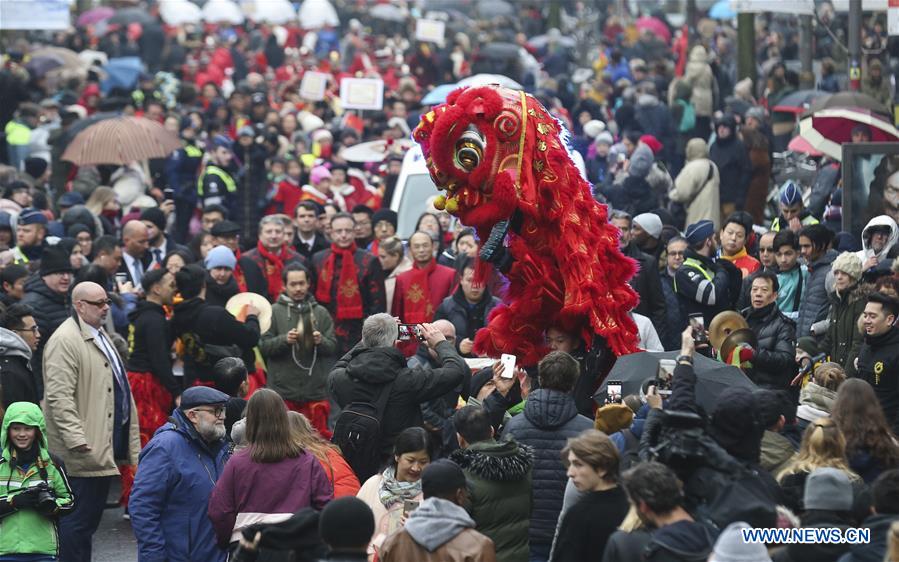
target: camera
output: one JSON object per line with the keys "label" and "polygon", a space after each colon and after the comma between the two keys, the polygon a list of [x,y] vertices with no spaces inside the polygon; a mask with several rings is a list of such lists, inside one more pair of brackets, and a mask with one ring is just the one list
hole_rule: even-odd
{"label": "camera", "polygon": [[704,443],[705,437],[705,421],[703,417],[695,413],[688,411],[667,410],[663,411],[664,419],[662,423],[663,428],[658,443],[650,450],[653,457],[672,468],[677,472],[688,471],[694,467],[703,464],[706,451]]}
{"label": "camera", "polygon": [[54,493],[46,482],[41,482],[32,488],[29,488],[37,490],[37,500],[35,506],[35,510],[42,512],[53,512],[56,508],[56,497]]}

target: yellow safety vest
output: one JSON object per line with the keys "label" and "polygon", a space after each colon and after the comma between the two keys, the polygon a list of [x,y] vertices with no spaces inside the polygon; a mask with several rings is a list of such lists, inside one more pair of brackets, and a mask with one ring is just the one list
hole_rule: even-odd
{"label": "yellow safety vest", "polygon": [[184,146],[185,156],[192,158],[201,158],[203,155],[203,151],[194,145],[187,144]]}
{"label": "yellow safety vest", "polygon": [[[705,278],[707,280],[711,282],[713,279],[712,273],[707,270],[702,262],[693,258],[686,258],[682,266],[683,267],[690,267],[700,272]],[[677,288],[676,275],[673,279],[673,283],[674,291],[677,292]]]}
{"label": "yellow safety vest", "polygon": [[19,146],[28,145],[30,142],[31,129],[27,126],[16,121],[11,121],[6,124],[5,130],[6,140],[9,145],[14,145]]}
{"label": "yellow safety vest", "polygon": [[213,175],[221,179],[225,186],[228,193],[232,193],[236,192],[236,183],[232,177],[224,170],[214,165],[208,165],[203,175],[199,178],[197,187],[198,195],[202,197],[204,193],[203,185],[206,175]]}
{"label": "yellow safety vest", "polygon": [[[803,226],[807,226],[817,224],[820,222],[812,215],[808,215],[800,221]],[[782,218],[778,215],[772,222],[770,230],[775,232],[779,232],[782,227],[780,223]]]}

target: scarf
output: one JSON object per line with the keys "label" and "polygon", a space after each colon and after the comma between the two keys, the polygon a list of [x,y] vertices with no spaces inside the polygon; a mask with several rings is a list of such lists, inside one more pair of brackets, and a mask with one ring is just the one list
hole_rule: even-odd
{"label": "scarf", "polygon": [[260,240],[257,244],[257,249],[259,253],[265,261],[263,273],[266,277],[268,286],[268,294],[271,301],[275,300],[281,292],[283,287],[282,272],[284,268],[284,263],[289,257],[288,251],[286,245],[281,246],[277,255],[267,250]]}
{"label": "scarf", "polygon": [[411,281],[404,295],[403,310],[404,316],[403,321],[410,324],[419,324],[431,321],[435,312],[430,296],[430,289],[429,276],[436,268],[436,260],[432,259],[426,267],[420,267],[416,262],[410,273]]}
{"label": "scarf", "polygon": [[236,263],[232,275],[236,282],[240,293],[247,292],[246,280],[240,264],[241,254],[239,249],[234,252],[236,260]]}
{"label": "scarf", "polygon": [[396,467],[388,467],[383,471],[381,482],[378,491],[380,501],[385,508],[389,510],[392,506],[404,501],[416,498],[422,491],[421,484],[421,480],[413,482],[401,482],[396,479]]}
{"label": "scarf", "polygon": [[337,298],[335,315],[337,320],[363,319],[363,310],[354,255],[357,248],[352,242],[348,248],[340,248],[335,244],[331,244],[331,252],[324,261],[315,296],[320,303],[331,304],[331,290],[335,272],[335,264],[337,257],[341,256],[341,267],[338,278]]}

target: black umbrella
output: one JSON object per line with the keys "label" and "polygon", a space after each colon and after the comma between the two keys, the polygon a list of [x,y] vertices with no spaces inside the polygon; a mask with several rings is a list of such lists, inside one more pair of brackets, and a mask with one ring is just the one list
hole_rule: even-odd
{"label": "black umbrella", "polygon": [[484,45],[478,52],[478,57],[499,60],[517,59],[520,54],[521,47],[517,44],[506,42],[494,42]]}
{"label": "black umbrella", "polygon": [[888,117],[892,117],[890,110],[881,103],[870,96],[859,92],[852,92],[846,91],[837,93],[827,96],[823,96],[816,99],[811,103],[808,113],[811,114],[824,109],[845,108],[855,108],[866,109],[872,112]]}
{"label": "black umbrella", "polygon": [[515,11],[514,7],[508,2],[504,0],[480,0],[476,6],[476,12],[479,18],[487,19],[491,19],[495,17],[499,17],[512,16]]}
{"label": "black umbrella", "polygon": [[126,25],[132,23],[138,23],[142,25],[146,25],[151,23],[155,20],[149,13],[144,10],[137,8],[126,8],[116,11],[118,12],[106,21],[110,24]]}
{"label": "black umbrella", "polygon": [[[750,390],[756,389],[756,385],[738,368],[706,357],[699,354],[694,354],[694,369],[697,377],[696,390],[696,402],[707,412],[713,411],[719,395],[726,389],[732,387],[744,387]],[[606,397],[606,388],[610,380],[621,381],[622,385],[621,395],[639,394],[644,381],[657,375],[660,359],[676,359],[680,351],[669,352],[641,352],[619,357],[608,375],[596,394],[597,401],[602,402]]]}

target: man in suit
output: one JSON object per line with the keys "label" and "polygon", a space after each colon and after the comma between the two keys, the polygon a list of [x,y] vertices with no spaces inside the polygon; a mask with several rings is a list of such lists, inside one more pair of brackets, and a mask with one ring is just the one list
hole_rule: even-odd
{"label": "man in suit", "polygon": [[168,254],[176,250],[187,250],[187,248],[178,244],[170,237],[165,233],[167,221],[167,217],[164,211],[157,207],[152,207],[144,210],[140,215],[140,221],[148,228],[148,248],[147,252],[149,259],[150,268],[162,267],[162,263]]}
{"label": "man in suit", "polygon": [[330,244],[327,238],[317,229],[318,223],[318,217],[325,212],[315,201],[307,200],[299,203],[295,210],[294,222],[296,233],[293,244],[297,252],[302,256],[311,261],[313,255],[318,252],[329,248]]}
{"label": "man in suit", "polygon": [[122,231],[123,247],[123,260],[118,272],[127,273],[134,288],[140,286],[144,272],[149,268],[151,261],[148,253],[149,241],[149,230],[143,222],[138,220],[132,220],[125,224]]}

